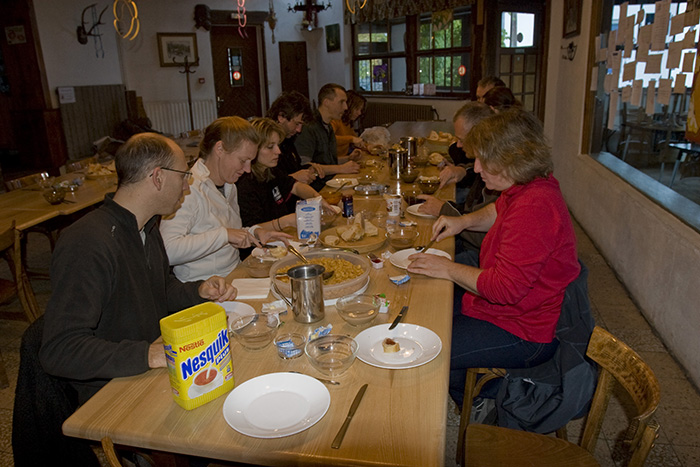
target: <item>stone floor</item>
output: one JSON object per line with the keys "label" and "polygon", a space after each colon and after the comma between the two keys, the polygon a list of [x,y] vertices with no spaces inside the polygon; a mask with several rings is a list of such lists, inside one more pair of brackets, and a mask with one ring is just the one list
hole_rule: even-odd
{"label": "stone floor", "polygon": [[[661,427],[659,438],[647,461],[647,466],[700,466],[700,395],[637,308],[625,289],[587,236],[577,223],[576,227],[580,257],[589,268],[589,291],[596,322],[610,331],[637,351],[655,372],[660,381],[662,393],[661,404],[655,416]],[[19,320],[0,319],[0,353],[10,380],[10,388],[0,390],[0,466],[13,466],[11,447],[11,427],[13,400],[19,360],[19,340],[27,325],[25,321]],[[613,398],[596,450],[596,457],[602,466],[621,466],[615,441],[626,426],[625,399]],[[35,235],[29,239],[29,268],[48,268],[50,256],[46,239]],[[454,465],[459,415],[451,402],[448,409],[447,440],[445,466]],[[33,279],[32,283],[41,309],[45,306],[50,292],[49,281]],[[0,305],[0,314],[21,311],[18,301],[14,300],[9,303]],[[582,421],[573,421],[568,426],[570,439],[575,440],[581,429]],[[5,262],[0,264],[0,277],[10,277]]]}

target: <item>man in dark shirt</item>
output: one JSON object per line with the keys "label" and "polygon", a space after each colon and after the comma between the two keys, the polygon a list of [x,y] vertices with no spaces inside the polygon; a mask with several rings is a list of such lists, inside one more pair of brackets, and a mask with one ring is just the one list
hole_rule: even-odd
{"label": "man in dark shirt", "polygon": [[338,157],[336,141],[334,131],[330,124],[331,120],[340,120],[347,107],[347,96],[344,88],[336,84],[330,83],[323,86],[318,93],[319,106],[313,120],[303,126],[301,133],[296,137],[295,146],[303,163],[319,163],[325,177],[320,178],[313,183],[312,187],[318,190],[322,187],[326,180],[337,174],[344,174],[359,173],[360,165],[346,156]]}
{"label": "man in dark shirt", "polygon": [[212,277],[204,281],[182,283],[170,272],[168,260],[158,226],[159,217],[173,212],[177,208],[190,176],[183,152],[173,141],[154,133],[142,133],[131,137],[119,150],[115,160],[119,183],[116,193],[108,195],[101,207],[85,216],[63,232],[53,254],[51,269],[52,295],[46,308],[43,340],[39,356],[46,373],[67,380],[77,391],[79,404],[84,403],[112,378],[140,374],[151,368],[166,367],[166,362],[160,333],[159,320],[169,314],[208,300],[226,301],[235,297],[236,290],[221,277]]}

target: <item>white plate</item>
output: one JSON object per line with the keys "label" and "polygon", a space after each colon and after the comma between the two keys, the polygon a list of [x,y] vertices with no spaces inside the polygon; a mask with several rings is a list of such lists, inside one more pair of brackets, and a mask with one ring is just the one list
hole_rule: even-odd
{"label": "white plate", "polygon": [[354,187],[358,185],[358,178],[353,178],[341,177],[339,178],[335,178],[330,180],[326,182],[326,185],[332,188],[338,188],[345,183],[350,182],[344,188],[350,188]]}
{"label": "white plate", "polygon": [[[347,296],[352,296],[360,294],[365,292],[369,286],[370,278],[368,277],[366,282],[360,289],[353,293]],[[335,306],[336,302],[339,298],[335,298],[331,299],[324,299],[324,306]],[[270,290],[273,296],[278,299],[282,299],[281,295],[278,295],[275,289],[271,288]],[[290,300],[291,300],[291,297],[286,297]]]}
{"label": "white plate", "polygon": [[236,387],[226,398],[223,408],[223,414],[226,421],[233,429],[245,435],[257,438],[279,438],[295,434],[307,429],[319,421],[326,413],[330,404],[330,394],[327,388],[316,379],[306,375],[291,373],[272,373],[253,378]]}
{"label": "white plate", "polygon": [[[408,257],[419,252],[420,251],[413,248],[409,248],[407,249],[401,250],[393,254],[390,259],[391,264],[397,267],[405,270],[410,263]],[[450,255],[446,252],[438,249],[429,248],[426,252],[427,254],[431,254],[448,258],[448,259],[452,259]]]}
{"label": "white plate", "polygon": [[417,209],[423,204],[421,202],[420,204],[416,204],[409,206],[406,210],[408,213],[418,217],[429,218],[434,219],[437,217],[432,215],[421,212]]}
{"label": "white plate", "polygon": [[[257,247],[256,246],[250,254],[255,257],[259,257],[266,261],[270,261],[274,262],[282,258],[277,258],[271,255],[268,250]],[[298,249],[301,253],[308,251],[308,246],[300,247],[302,243],[294,241],[289,241],[289,243]],[[285,244],[281,241],[274,241],[268,243],[268,245],[285,246]]]}
{"label": "white plate", "polygon": [[[417,367],[432,361],[441,352],[442,344],[438,335],[431,330],[414,324],[400,323],[397,327],[390,331],[389,324],[378,325],[367,329],[358,334],[355,339],[359,346],[357,358],[370,365],[381,368],[392,369],[405,369]],[[391,338],[399,344],[400,348],[399,352],[393,353],[385,353],[382,344],[385,338]]]}
{"label": "white plate", "polygon": [[250,315],[255,315],[256,311],[253,307],[248,304],[242,302],[234,301],[226,301],[226,302],[217,303],[223,307],[226,313],[227,319],[227,323],[230,327],[230,322],[239,317]]}

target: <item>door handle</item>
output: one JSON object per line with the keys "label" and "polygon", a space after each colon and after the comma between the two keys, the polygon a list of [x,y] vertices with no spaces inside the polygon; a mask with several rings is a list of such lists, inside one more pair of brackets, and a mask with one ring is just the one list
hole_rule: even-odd
{"label": "door handle", "polygon": [[224,99],[219,96],[217,96],[216,99],[217,109],[219,109],[224,102]]}

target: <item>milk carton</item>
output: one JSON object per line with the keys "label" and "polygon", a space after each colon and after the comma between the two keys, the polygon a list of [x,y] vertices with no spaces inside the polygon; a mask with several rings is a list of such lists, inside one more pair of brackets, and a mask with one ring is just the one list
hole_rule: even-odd
{"label": "milk carton", "polygon": [[322,196],[297,201],[296,208],[296,213],[297,229],[299,240],[309,243],[315,243],[321,231],[321,204]]}
{"label": "milk carton", "polygon": [[162,319],[160,323],[172,391],[175,402],[187,410],[191,410],[228,392],[233,388],[234,382],[226,315],[223,306],[209,302],[186,309]]}

